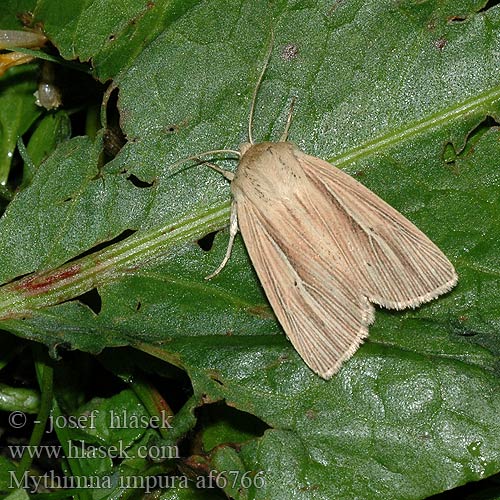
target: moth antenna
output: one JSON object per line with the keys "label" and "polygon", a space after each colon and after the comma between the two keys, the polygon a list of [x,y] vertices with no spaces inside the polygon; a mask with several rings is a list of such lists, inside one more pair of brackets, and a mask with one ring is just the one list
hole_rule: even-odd
{"label": "moth antenna", "polygon": [[284,142],[287,141],[288,137],[289,129],[291,124],[295,101],[296,101],[295,95],[292,99],[290,106],[284,131],[280,139],[280,142]]}
{"label": "moth antenna", "polygon": [[248,133],[249,142],[253,145],[254,143],[252,135],[253,121],[255,109],[256,100],[258,92],[260,88],[262,81],[270,60],[272,54],[274,43],[274,33],[271,29],[271,39],[269,48],[265,59],[264,64],[254,89],[249,116]]}

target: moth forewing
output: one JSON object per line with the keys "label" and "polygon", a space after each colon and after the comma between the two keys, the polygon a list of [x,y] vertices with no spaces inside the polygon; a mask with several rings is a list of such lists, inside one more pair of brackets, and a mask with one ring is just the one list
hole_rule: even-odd
{"label": "moth forewing", "polygon": [[307,177],[318,191],[318,198],[322,196],[332,205],[340,210],[340,219],[348,220],[350,229],[335,239],[347,260],[346,264],[358,275],[361,290],[370,301],[387,308],[400,309],[417,306],[431,300],[448,291],[457,283],[458,277],[452,264],[436,245],[412,223],[391,206],[349,175],[326,162],[298,151],[297,157]]}

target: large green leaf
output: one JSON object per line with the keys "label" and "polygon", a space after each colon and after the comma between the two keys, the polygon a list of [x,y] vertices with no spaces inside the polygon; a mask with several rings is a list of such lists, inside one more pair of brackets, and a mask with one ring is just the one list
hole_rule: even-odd
{"label": "large green leaf", "polygon": [[[127,144],[112,162],[101,165],[101,140],[78,137],[60,145],[36,172],[29,186],[16,195],[0,222],[1,327],[18,335],[44,342],[55,351],[60,344],[96,353],[105,347],[130,343],[188,371],[195,393],[179,420],[179,429],[198,403],[219,400],[262,419],[271,429],[236,449],[222,443],[209,457],[216,470],[265,471],[265,486],[226,490],[239,498],[421,498],[500,471],[499,302],[498,264],[500,228],[495,208],[499,198],[500,135],[496,123],[499,107],[500,8],[485,9],[486,1],[380,1],[319,2],[215,1],[124,3],[125,9],[101,16],[113,3],[43,1],[39,2],[34,14],[64,56],[93,60],[96,76],[113,78]],[[458,269],[460,284],[450,294],[413,312],[378,312],[369,340],[330,382],[322,381],[308,370],[278,328],[239,239],[226,270],[209,283],[203,279],[222,260],[228,232],[218,233],[211,251],[202,250],[195,242],[209,232],[225,226],[229,213],[229,188],[223,178],[204,167],[175,165],[179,159],[210,149],[235,148],[245,140],[251,96],[273,33],[273,54],[258,97],[253,135],[259,140],[279,139],[293,95],[297,97],[290,137],[303,151],[323,158],[348,171],[410,218],[442,248]],[[76,297],[95,288],[102,304],[92,310]],[[101,243],[113,240],[107,248],[84,255]]]}

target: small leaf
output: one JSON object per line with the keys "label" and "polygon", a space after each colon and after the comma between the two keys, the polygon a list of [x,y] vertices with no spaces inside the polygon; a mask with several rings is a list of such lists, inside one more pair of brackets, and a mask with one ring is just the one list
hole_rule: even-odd
{"label": "small leaf", "polygon": [[33,95],[36,89],[34,82],[35,67],[31,65],[12,68],[2,77],[0,87],[0,184],[5,185],[9,175],[12,160],[18,138],[25,133],[41,113],[39,108],[35,104],[35,99]]}

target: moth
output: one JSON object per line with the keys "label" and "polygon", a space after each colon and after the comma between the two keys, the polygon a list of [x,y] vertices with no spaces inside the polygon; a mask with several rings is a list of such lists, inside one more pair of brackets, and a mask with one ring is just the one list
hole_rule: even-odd
{"label": "moth", "polygon": [[338,371],[343,362],[351,357],[368,334],[369,325],[374,322],[374,304],[390,309],[414,308],[447,292],[457,283],[457,275],[452,264],[436,245],[410,221],[371,191],[346,173],[322,159],[308,155],[287,140],[293,107],[292,102],[285,130],[279,142],[255,143],[252,138],[252,125],[257,95],[272,52],[272,45],[254,91],[249,116],[248,133],[249,141],[240,145],[239,150],[211,150],[189,158],[198,160],[201,156],[229,152],[237,155],[240,161],[234,174],[210,163],[210,167],[223,174],[231,183],[232,200],[229,244],[223,262],[209,278],[219,273],[228,261],[236,233],[240,231],[254,268],[276,316],[291,343],[307,365],[322,378],[329,379]]}

